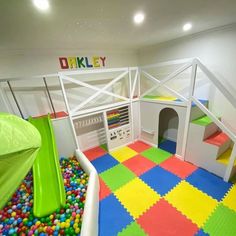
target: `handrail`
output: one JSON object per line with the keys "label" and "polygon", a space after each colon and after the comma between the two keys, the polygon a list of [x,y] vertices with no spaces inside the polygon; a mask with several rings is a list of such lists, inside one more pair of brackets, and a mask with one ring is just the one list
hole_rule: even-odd
{"label": "handrail", "polygon": [[236,97],[231,94],[225,87],[219,79],[205,66],[203,65],[199,59],[195,59],[197,64],[200,68],[207,76],[211,81],[221,92],[234,107],[236,108]]}

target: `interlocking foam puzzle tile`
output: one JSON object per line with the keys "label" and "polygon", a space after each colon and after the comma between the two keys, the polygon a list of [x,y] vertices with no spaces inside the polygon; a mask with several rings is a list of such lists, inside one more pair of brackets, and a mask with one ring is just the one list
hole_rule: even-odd
{"label": "interlocking foam puzzle tile", "polygon": [[209,234],[205,233],[201,228],[197,233],[197,234],[194,235],[196,236],[209,236]]}
{"label": "interlocking foam puzzle tile", "polygon": [[189,219],[190,219],[200,227],[201,227],[209,216],[213,211],[217,205],[218,203],[216,200],[204,193],[200,191],[196,188],[191,185],[184,180],[173,189],[167,194],[164,198],[178,210],[183,214]]}
{"label": "interlocking foam puzzle tile", "polygon": [[194,224],[183,215],[179,212],[166,201],[163,198],[159,201],[140,217],[137,221],[149,236],[166,235],[164,236],[178,235],[191,236],[195,234],[198,230],[198,228],[196,224]]}
{"label": "interlocking foam puzzle tile", "polygon": [[120,163],[119,162],[111,156],[109,154],[105,154],[105,155],[100,157],[96,159],[91,162],[97,171],[99,173],[100,173],[106,170],[111,168],[116,165]]}
{"label": "interlocking foam puzzle tile", "polygon": [[114,192],[115,195],[121,203],[135,219],[138,217],[155,203],[160,199],[160,196],[147,185],[138,178],[136,178],[131,181]]}
{"label": "interlocking foam puzzle tile", "polygon": [[141,141],[137,141],[129,145],[128,146],[128,147],[139,153],[145,151],[147,149],[151,148],[151,146]]}
{"label": "interlocking foam puzzle tile", "polygon": [[128,147],[124,147],[120,148],[116,150],[111,152],[110,154],[116,159],[120,162],[122,162],[129,159],[130,158],[138,154],[136,153],[138,152],[136,152],[130,148]]}
{"label": "interlocking foam puzzle tile", "polygon": [[100,190],[99,193],[99,200],[103,200],[103,199],[111,194],[111,192],[107,185],[105,184],[103,180],[99,177]]}
{"label": "interlocking foam puzzle tile", "polygon": [[84,155],[91,161],[95,160],[97,158],[106,154],[107,153],[103,148],[99,147],[97,147],[84,151]]}
{"label": "interlocking foam puzzle tile", "polygon": [[227,193],[222,202],[224,205],[235,211],[236,211],[236,185],[233,185],[233,186],[228,193]]}
{"label": "interlocking foam puzzle tile", "polygon": [[223,179],[207,171],[200,168],[197,170],[186,179],[188,182],[200,190],[204,192],[214,198],[220,201],[228,191],[232,185],[231,183],[226,183],[228,182],[223,181]]}
{"label": "interlocking foam puzzle tile", "polygon": [[174,154],[176,153],[176,142],[174,142],[170,140],[166,140],[164,141],[159,144],[159,148],[166,151],[171,153]]}
{"label": "interlocking foam puzzle tile", "polygon": [[191,174],[196,170],[199,168],[187,162],[183,161],[179,159],[174,156],[173,156],[160,164],[160,166],[166,170],[167,170],[181,178],[185,178]]}
{"label": "interlocking foam puzzle tile", "polygon": [[156,164],[148,159],[140,155],[137,155],[129,159],[122,163],[124,165],[132,171],[138,176],[144,173],[149,170],[155,166],[156,166]]}
{"label": "interlocking foam puzzle tile", "polygon": [[205,224],[203,228],[205,232],[209,233],[210,235],[219,236],[224,236],[222,235],[229,236],[235,236],[236,234],[236,212],[226,207],[221,204],[219,204],[215,211],[213,213],[209,218]]}
{"label": "interlocking foam puzzle tile", "polygon": [[167,193],[169,191],[181,181],[181,179],[175,175],[169,172],[158,166],[156,166],[139,177],[153,189],[160,194],[163,195]]}
{"label": "interlocking foam puzzle tile", "polygon": [[127,168],[121,164],[118,165],[101,173],[100,176],[107,185],[112,191],[114,191],[121,187],[123,185],[130,181],[136,177],[134,173]]}
{"label": "interlocking foam puzzle tile", "polygon": [[145,232],[143,230],[136,222],[133,222],[129,225],[119,233],[118,232],[118,236],[132,236],[130,235],[135,236],[146,236]]}
{"label": "interlocking foam puzzle tile", "polygon": [[107,144],[103,144],[99,146],[107,152],[108,151]]}
{"label": "interlocking foam puzzle tile", "polygon": [[99,220],[99,235],[102,236],[111,236],[119,234],[117,233],[119,232],[133,221],[133,219],[129,214],[114,196],[112,193],[111,195],[105,198],[104,200],[100,201]]}
{"label": "interlocking foam puzzle tile", "polygon": [[172,154],[163,150],[155,148],[156,147],[151,147],[153,148],[148,149],[141,153],[141,155],[149,159],[157,164],[159,164],[165,160],[172,156]]}

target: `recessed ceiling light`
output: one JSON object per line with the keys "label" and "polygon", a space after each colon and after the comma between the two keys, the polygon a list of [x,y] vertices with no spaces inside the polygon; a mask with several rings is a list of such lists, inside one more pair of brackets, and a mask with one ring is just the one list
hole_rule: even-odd
{"label": "recessed ceiling light", "polygon": [[144,21],[145,17],[145,15],[144,14],[139,12],[140,13],[137,13],[135,14],[133,19],[135,24],[140,24]]}
{"label": "recessed ceiling light", "polygon": [[187,31],[191,29],[192,28],[192,24],[191,23],[187,23],[183,25],[183,31]]}
{"label": "recessed ceiling light", "polygon": [[49,9],[49,4],[48,0],[33,0],[34,5],[40,10],[45,11]]}

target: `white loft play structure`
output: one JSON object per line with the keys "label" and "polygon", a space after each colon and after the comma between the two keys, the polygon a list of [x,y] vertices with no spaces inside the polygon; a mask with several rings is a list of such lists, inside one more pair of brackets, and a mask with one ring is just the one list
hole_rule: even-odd
{"label": "white loft play structure", "polygon": [[60,156],[69,156],[75,153],[84,170],[90,175],[82,226],[81,235],[97,235],[98,225],[98,201],[99,185],[97,172],[84,155],[83,151],[97,146],[106,144],[106,148],[110,151],[138,140],[141,140],[153,146],[158,146],[162,138],[176,142],[176,156],[181,159],[190,162],[207,170],[221,177],[227,182],[236,172],[235,160],[236,156],[236,129],[232,124],[236,117],[236,98],[213,73],[208,70],[198,59],[185,59],[181,60],[170,61],[142,67],[134,67],[107,69],[79,70],[60,72],[56,74],[26,78],[4,79],[0,81],[1,89],[1,99],[8,111],[24,117],[44,115],[53,112],[54,116],[53,122],[57,144]]}

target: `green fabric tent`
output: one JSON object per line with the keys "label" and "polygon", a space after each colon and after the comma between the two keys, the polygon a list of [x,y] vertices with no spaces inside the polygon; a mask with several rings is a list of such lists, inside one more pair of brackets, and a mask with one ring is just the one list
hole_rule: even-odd
{"label": "green fabric tent", "polygon": [[28,122],[16,116],[10,114],[4,113],[0,113],[0,209],[4,206],[21,183],[24,178],[27,174],[32,166],[37,155],[39,149],[41,145],[41,137],[37,129],[32,125]]}

